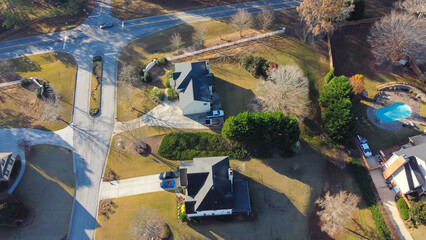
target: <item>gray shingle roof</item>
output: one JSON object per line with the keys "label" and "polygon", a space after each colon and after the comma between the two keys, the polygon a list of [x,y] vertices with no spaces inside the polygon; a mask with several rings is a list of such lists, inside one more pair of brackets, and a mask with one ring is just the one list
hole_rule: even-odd
{"label": "gray shingle roof", "polygon": [[210,99],[210,92],[209,87],[213,85],[213,76],[208,69],[205,61],[201,61],[197,62],[193,62],[175,63],[175,71],[173,74],[173,78],[176,82],[174,87],[179,94],[180,104],[181,108],[183,108],[189,104],[194,101],[201,101],[208,102]]}

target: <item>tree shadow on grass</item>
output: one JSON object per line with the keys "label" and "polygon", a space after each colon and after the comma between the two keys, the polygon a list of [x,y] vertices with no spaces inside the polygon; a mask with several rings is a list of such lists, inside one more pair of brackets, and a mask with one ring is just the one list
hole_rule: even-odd
{"label": "tree shadow on grass", "polygon": [[28,57],[24,56],[25,57],[22,57],[11,59],[12,63],[12,66],[15,67],[15,68],[17,72],[38,72],[42,70],[41,66],[36,62],[31,61]]}

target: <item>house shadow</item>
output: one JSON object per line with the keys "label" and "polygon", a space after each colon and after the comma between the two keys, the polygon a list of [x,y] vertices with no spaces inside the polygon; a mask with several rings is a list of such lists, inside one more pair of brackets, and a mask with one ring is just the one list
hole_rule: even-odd
{"label": "house shadow", "polygon": [[306,225],[307,217],[296,208],[286,195],[250,178],[247,178],[249,186],[251,206],[255,218],[251,220],[240,221],[238,216],[234,216],[232,221],[209,220],[205,222],[190,224],[188,226],[209,239],[299,239],[308,239],[309,232]]}
{"label": "house shadow", "polygon": [[250,105],[255,96],[252,90],[243,88],[243,87],[234,84],[224,79],[214,76],[214,83],[213,87],[215,92],[219,92],[218,93],[220,97],[221,106],[224,111],[226,117],[237,115],[239,113],[250,110]]}

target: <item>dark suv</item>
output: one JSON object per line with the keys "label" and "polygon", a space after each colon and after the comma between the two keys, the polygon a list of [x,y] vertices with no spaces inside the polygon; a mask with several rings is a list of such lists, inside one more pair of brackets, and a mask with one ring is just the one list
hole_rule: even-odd
{"label": "dark suv", "polygon": [[169,171],[171,172],[166,172],[160,173],[159,178],[161,180],[171,179],[179,177],[179,172],[177,171]]}

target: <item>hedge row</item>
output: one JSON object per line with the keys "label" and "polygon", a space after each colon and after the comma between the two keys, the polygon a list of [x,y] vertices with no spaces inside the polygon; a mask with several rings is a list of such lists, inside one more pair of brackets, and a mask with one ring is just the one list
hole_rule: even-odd
{"label": "hedge row", "polygon": [[401,216],[403,220],[408,220],[409,216],[408,211],[408,206],[404,199],[403,198],[399,198],[397,202],[397,206],[399,210]]}
{"label": "hedge row", "polygon": [[245,152],[242,147],[232,144],[221,136],[222,135],[207,133],[171,133],[164,137],[160,145],[158,152],[159,155],[168,159],[177,160],[191,159],[195,157],[229,156],[236,158],[242,158],[245,156]]}
{"label": "hedge row", "polygon": [[372,214],[372,216],[378,231],[380,239],[385,240],[391,240],[392,238],[387,228],[377,202],[376,197],[374,193],[371,188],[371,182],[370,177],[368,173],[361,163],[359,159],[352,159],[350,163],[348,163],[348,167],[359,186],[361,190],[362,197],[367,204]]}

